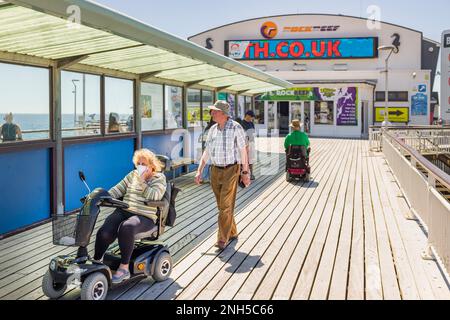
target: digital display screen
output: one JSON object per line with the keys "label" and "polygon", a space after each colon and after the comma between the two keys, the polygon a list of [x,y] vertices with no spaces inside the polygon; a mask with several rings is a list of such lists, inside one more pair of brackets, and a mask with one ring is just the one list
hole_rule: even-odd
{"label": "digital display screen", "polygon": [[299,60],[328,59],[349,59],[376,58],[378,55],[378,38],[374,37],[368,37],[366,38],[334,38],[312,39],[293,39],[249,40],[231,40],[225,41],[225,54],[230,57],[236,60],[288,60],[292,59]]}

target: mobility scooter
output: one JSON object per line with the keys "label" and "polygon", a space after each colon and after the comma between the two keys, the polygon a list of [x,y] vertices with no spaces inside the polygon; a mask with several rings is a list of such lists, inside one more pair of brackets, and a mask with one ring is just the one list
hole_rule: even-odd
{"label": "mobility scooter", "polygon": [[309,159],[310,147],[307,150],[305,146],[297,146],[291,145],[288,149],[286,155],[286,181],[289,182],[294,179],[298,180],[302,180],[305,182],[309,182],[310,178],[310,173],[311,169],[309,165]]}
{"label": "mobility scooter", "polygon": [[[45,275],[42,282],[42,288],[45,295],[50,298],[56,299],[62,296],[69,285],[81,286],[81,300],[104,300],[110,287],[123,284],[112,285],[112,272],[118,269],[120,262],[120,250],[118,244],[112,245],[105,254],[102,262],[93,260],[88,254],[88,246],[101,207],[125,208],[129,207],[125,202],[112,198],[106,190],[98,188],[90,192],[83,173],[79,172],[80,178],[89,190],[89,194],[81,200],[83,204],[78,214],[53,217],[53,241],[54,245],[73,246],[79,246],[76,255],[64,255],[53,258]],[[169,214],[169,206],[174,203],[174,197],[179,190],[172,182],[168,182],[166,193],[161,201],[151,201],[146,204],[158,208],[157,212],[158,220],[156,226],[148,232],[136,235],[135,245],[130,262],[130,271],[131,277],[127,282],[137,277],[151,276],[156,281],[164,281],[170,276],[173,266],[169,248],[157,239],[163,232],[166,225],[172,226],[175,218],[173,214]],[[166,166],[168,159],[162,156],[157,156]]]}

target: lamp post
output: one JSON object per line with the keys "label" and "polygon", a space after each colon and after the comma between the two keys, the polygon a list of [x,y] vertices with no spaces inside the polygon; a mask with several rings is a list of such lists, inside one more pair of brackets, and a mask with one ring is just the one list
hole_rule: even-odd
{"label": "lamp post", "polygon": [[380,51],[389,51],[389,53],[385,60],[385,104],[384,121],[382,122],[382,126],[385,127],[389,125],[390,125],[388,118],[388,67],[388,61],[391,55],[396,48],[395,46],[391,45],[387,45],[378,47],[379,52]]}
{"label": "lamp post", "polygon": [[79,82],[79,80],[77,79],[72,79],[72,82],[74,86],[74,92],[73,90],[74,96],[74,128],[76,125],[76,105],[77,91],[77,87],[75,82]]}

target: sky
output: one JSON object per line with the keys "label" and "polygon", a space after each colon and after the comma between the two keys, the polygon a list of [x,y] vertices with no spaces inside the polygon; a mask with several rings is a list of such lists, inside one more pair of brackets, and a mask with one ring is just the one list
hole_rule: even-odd
{"label": "sky", "polygon": [[[169,1],[155,0],[95,0],[95,2],[121,12],[147,24],[185,39],[190,36],[215,27],[242,20],[266,16],[299,13],[323,13],[348,15],[368,18],[367,8],[372,5],[379,6],[381,15],[380,20],[422,31],[425,37],[440,42],[442,31],[450,29],[450,20],[448,16],[450,9],[450,0],[444,0],[421,1],[415,0],[378,0],[350,0],[332,1],[328,0],[316,1],[262,0],[227,0],[223,1],[209,0],[173,0]],[[23,92],[27,92],[20,101],[20,110],[26,114],[32,111],[36,113],[47,113],[48,96],[42,96],[47,92],[40,87],[46,86],[48,74],[44,74],[39,70],[31,71],[27,68],[11,69],[11,66],[0,64],[0,88],[5,89],[0,97],[0,115],[17,108],[16,92],[12,89],[16,83],[11,82],[6,75],[12,72],[17,76],[16,81],[20,83]],[[81,80],[79,76],[74,75],[62,83],[64,112],[72,113],[73,99],[73,86],[72,79],[79,79],[77,94],[78,104],[82,101]],[[98,92],[87,92],[87,100],[97,102],[87,106],[89,113],[95,113],[98,108]],[[129,105],[129,97],[123,97],[124,101],[119,98],[114,100],[112,104]],[[439,86],[436,82],[435,90],[439,90]],[[37,78],[43,81],[30,81]],[[114,105],[110,108],[116,109]]]}
{"label": "sky", "polygon": [[98,3],[128,15],[160,29],[186,39],[188,37],[206,30],[226,24],[247,19],[274,15],[298,13],[323,13],[348,15],[368,18],[367,8],[372,5],[378,5],[381,11],[381,21],[392,23],[422,31],[425,37],[440,42],[442,30],[450,29],[450,20],[448,16],[450,9],[450,0],[432,0],[426,1],[420,0],[381,0],[377,1],[371,0],[333,0],[312,1],[266,0],[227,0],[223,1],[209,0],[173,0],[169,1],[153,0],[94,0]]}
{"label": "sky", "polygon": [[[98,3],[128,15],[147,24],[185,39],[198,33],[226,24],[248,19],[276,15],[303,13],[322,13],[347,15],[368,18],[370,13],[367,13],[369,6],[375,5],[380,8],[380,20],[406,27],[423,32],[424,37],[441,43],[442,31],[450,29],[450,20],[448,16],[450,12],[450,0],[431,0],[427,1],[419,0],[333,0],[309,1],[275,0],[227,0],[223,1],[211,0],[174,0],[168,1],[152,0],[94,0]],[[440,92],[440,77],[436,77],[434,90]],[[440,70],[440,61],[438,61],[438,70]]]}

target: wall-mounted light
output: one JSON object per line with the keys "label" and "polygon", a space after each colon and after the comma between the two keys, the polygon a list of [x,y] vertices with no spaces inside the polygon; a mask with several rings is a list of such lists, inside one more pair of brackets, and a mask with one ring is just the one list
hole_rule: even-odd
{"label": "wall-mounted light", "polygon": [[254,65],[254,67],[264,72],[267,71],[267,65],[261,64],[257,64],[259,65]]}
{"label": "wall-mounted light", "polygon": [[294,63],[292,69],[294,71],[305,71],[307,70],[307,66],[306,64],[302,64]]}
{"label": "wall-mounted light", "polygon": [[417,74],[416,72],[413,72],[412,75],[413,78],[416,78]]}
{"label": "wall-mounted light", "polygon": [[334,64],[333,66],[333,70],[338,71],[344,71],[348,70],[348,65],[346,64]]}

